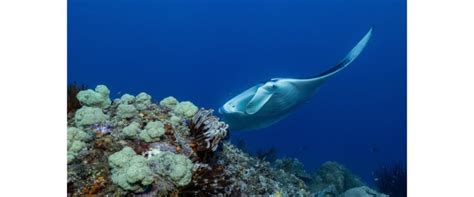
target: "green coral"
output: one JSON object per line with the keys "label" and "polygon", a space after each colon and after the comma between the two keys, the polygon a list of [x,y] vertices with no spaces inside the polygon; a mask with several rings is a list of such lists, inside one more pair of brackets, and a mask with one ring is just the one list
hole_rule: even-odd
{"label": "green coral", "polygon": [[90,89],[81,91],[78,93],[76,97],[83,106],[93,107],[104,108],[110,106],[111,102],[110,97],[109,99],[110,92],[108,88],[104,85],[100,85],[96,86],[95,91]]}
{"label": "green coral", "polygon": [[120,104],[117,108],[117,116],[119,116],[121,118],[131,118],[135,116],[138,112],[136,108],[132,105],[128,104]]}
{"label": "green coral", "polygon": [[146,125],[144,130],[140,132],[140,138],[146,142],[150,142],[158,140],[163,134],[164,136],[165,131],[163,123],[159,121],[153,121],[155,122],[150,122]]}
{"label": "green coral", "polygon": [[140,124],[136,122],[132,122],[131,124],[124,128],[123,128],[121,133],[123,137],[130,139],[135,139],[137,136],[139,132],[140,134],[141,129],[140,128]]}
{"label": "green coral", "polygon": [[106,121],[107,117],[102,111],[103,110],[99,108],[91,107],[83,106],[83,107],[76,111],[74,118],[75,123],[77,127],[82,127],[104,122]]}
{"label": "green coral", "polygon": [[171,96],[167,97],[160,101],[160,105],[163,106],[170,108],[170,109],[174,109],[178,104],[179,103],[177,99]]}
{"label": "green coral", "polygon": [[135,105],[138,110],[143,110],[147,109],[152,102],[151,101],[151,96],[143,92],[141,92],[135,97],[135,101],[136,105]]}
{"label": "green coral", "polygon": [[124,147],[122,150],[111,155],[108,158],[109,165],[112,169],[112,181],[123,189],[135,192],[141,192],[145,191],[146,187],[153,182],[153,175],[151,169],[149,168],[147,159],[142,156],[138,155],[129,147]]}
{"label": "green coral", "polygon": [[125,104],[130,104],[134,103],[135,99],[136,98],[132,95],[128,94],[123,94],[125,95],[122,95],[120,99],[120,103]]}
{"label": "green coral", "polygon": [[176,114],[181,115],[187,118],[190,118],[194,116],[194,115],[198,110],[198,108],[192,103],[188,101],[183,101],[185,102],[181,102],[175,107],[174,112]]}
{"label": "green coral", "polygon": [[166,177],[170,178],[176,185],[181,186],[185,186],[191,182],[192,174],[193,163],[190,159],[183,155],[177,154],[167,151],[157,153],[149,158],[150,163],[153,167],[152,168],[154,172]]}
{"label": "green coral", "polygon": [[335,188],[338,195],[339,194],[349,189],[356,187],[362,186],[364,185],[360,180],[347,169],[341,165],[336,162],[329,161],[322,164],[320,168],[316,171],[313,177],[313,182],[311,188],[315,191],[319,191],[332,185],[336,187]]}
{"label": "green coral", "polygon": [[67,131],[67,162],[68,164],[72,162],[76,157],[78,153],[86,147],[86,143],[84,143],[88,141],[92,138],[89,134],[78,128],[73,127],[69,127]]}
{"label": "green coral", "polygon": [[172,115],[169,120],[170,122],[173,126],[173,127],[177,127],[179,124],[180,126],[181,120],[182,119],[174,115]]}

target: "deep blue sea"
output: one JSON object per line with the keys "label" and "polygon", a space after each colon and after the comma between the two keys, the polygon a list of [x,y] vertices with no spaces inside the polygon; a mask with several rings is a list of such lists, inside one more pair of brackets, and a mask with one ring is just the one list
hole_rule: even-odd
{"label": "deep blue sea", "polygon": [[406,2],[402,0],[210,0],[203,1],[175,0],[68,0],[68,83],[75,81],[93,88],[98,84],[106,84],[111,90],[113,99],[125,93],[136,94],[143,91],[149,93],[157,101],[171,95],[181,101],[188,100],[200,107],[217,109],[229,99],[256,84],[274,77],[302,78],[316,75],[334,65],[374,26],[373,36],[364,51],[353,63],[326,82],[312,99],[281,121],[267,128],[248,132],[231,131],[231,140],[244,139],[250,152],[272,147],[278,149],[278,157],[288,156],[297,158],[304,163],[306,170],[312,171],[325,161],[332,160],[343,164],[369,184],[373,184],[372,171],[380,165],[399,161],[406,165]]}

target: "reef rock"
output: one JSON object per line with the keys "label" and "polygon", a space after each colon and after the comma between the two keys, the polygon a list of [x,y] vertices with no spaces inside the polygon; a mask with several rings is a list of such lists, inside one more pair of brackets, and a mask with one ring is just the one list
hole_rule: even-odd
{"label": "reef rock", "polygon": [[360,179],[354,175],[346,168],[340,164],[336,162],[329,161],[322,164],[320,168],[314,173],[311,186],[310,186],[312,191],[320,191],[333,186],[335,187],[335,194],[340,194],[347,190],[355,187],[359,187],[364,185]]}
{"label": "reef rock", "polygon": [[350,189],[343,193],[340,197],[389,197],[388,195],[382,194],[375,191],[366,186],[361,186],[363,187],[358,187]]}

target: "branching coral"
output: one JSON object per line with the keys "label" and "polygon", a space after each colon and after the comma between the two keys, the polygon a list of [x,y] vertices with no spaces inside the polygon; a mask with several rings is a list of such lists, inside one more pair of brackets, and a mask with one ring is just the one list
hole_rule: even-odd
{"label": "branching coral", "polygon": [[197,151],[201,151],[210,149],[214,152],[216,150],[220,141],[226,137],[228,125],[226,123],[219,121],[219,118],[212,116],[213,110],[211,109],[209,110],[201,109],[193,116],[190,126],[191,134],[194,138],[196,143],[196,147]]}

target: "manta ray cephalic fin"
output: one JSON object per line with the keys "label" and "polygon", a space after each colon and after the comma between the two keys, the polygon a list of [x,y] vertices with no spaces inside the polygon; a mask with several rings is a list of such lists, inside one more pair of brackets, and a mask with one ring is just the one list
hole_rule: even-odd
{"label": "manta ray cephalic fin", "polygon": [[248,114],[254,114],[259,111],[272,96],[273,95],[273,91],[268,90],[263,86],[258,88],[253,97],[248,103],[245,112]]}

